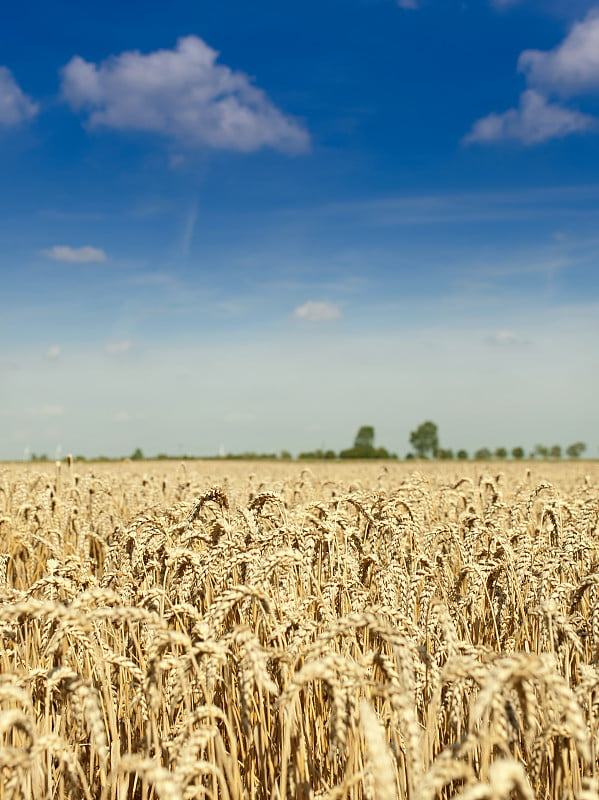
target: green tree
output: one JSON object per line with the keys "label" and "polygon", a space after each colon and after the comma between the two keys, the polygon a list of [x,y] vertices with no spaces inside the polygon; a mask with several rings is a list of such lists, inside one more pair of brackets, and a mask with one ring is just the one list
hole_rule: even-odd
{"label": "green tree", "polygon": [[586,450],[586,444],[582,442],[576,442],[567,447],[566,454],[571,458],[579,458],[582,453]]}
{"label": "green tree", "polygon": [[[381,447],[375,448],[374,444],[375,438],[375,431],[373,426],[362,426],[356,435],[353,447],[340,451],[339,458],[343,459],[350,458],[357,458],[361,459],[374,458],[384,459],[397,458],[395,454],[390,453],[385,447]],[[329,451],[323,456],[326,458],[336,458],[334,451]]]}
{"label": "green tree", "polygon": [[511,453],[513,458],[518,460],[523,459],[525,454],[523,448],[519,446],[517,446],[512,449]]}
{"label": "green tree", "polygon": [[468,453],[465,449],[461,449],[457,451],[457,458],[461,460],[467,460],[469,456],[468,457]]}
{"label": "green tree", "polygon": [[452,449],[439,448],[436,452],[436,457],[442,460],[450,460],[454,458],[454,454]]}
{"label": "green tree", "polygon": [[556,459],[560,459],[562,454],[562,450],[560,445],[554,445],[550,448],[549,453],[550,457]]}
{"label": "green tree", "polygon": [[131,456],[132,461],[133,460],[142,460],[144,456],[142,451],[139,447],[135,449],[135,450]]}
{"label": "green tree", "polygon": [[492,458],[492,454],[489,448],[485,447],[479,449],[475,452],[474,457],[477,460],[489,460]]}
{"label": "green tree", "polygon": [[374,446],[375,436],[375,431],[374,426],[361,426],[358,431],[355,438],[353,447],[343,450],[339,454],[341,458],[369,458],[380,457]]}
{"label": "green tree", "polygon": [[499,447],[497,448],[496,448],[494,456],[499,459],[506,459],[508,454],[507,448],[503,447]]}
{"label": "green tree", "polygon": [[395,456],[389,452],[386,447],[379,447],[374,450],[373,457],[383,459],[387,459],[392,458]]}
{"label": "green tree", "polygon": [[410,443],[420,458],[425,458],[429,455],[433,456],[439,448],[438,431],[437,425],[430,421],[425,421],[415,430],[410,433]]}
{"label": "green tree", "polygon": [[549,450],[545,445],[537,444],[532,454],[533,457],[538,457],[543,459],[547,458],[549,454]]}
{"label": "green tree", "polygon": [[298,459],[315,459],[322,458],[323,452],[319,449],[314,451],[306,451],[298,453]]}
{"label": "green tree", "polygon": [[361,426],[355,438],[354,444],[354,448],[374,448],[375,434],[374,426],[367,426]]}

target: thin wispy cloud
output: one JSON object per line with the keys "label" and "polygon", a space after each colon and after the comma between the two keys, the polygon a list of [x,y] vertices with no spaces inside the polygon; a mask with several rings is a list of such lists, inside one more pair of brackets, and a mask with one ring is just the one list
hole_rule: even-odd
{"label": "thin wispy cloud", "polygon": [[[395,0],[398,7],[405,10],[415,10],[423,7],[424,3],[420,0]],[[501,10],[520,4],[524,0],[489,0],[490,4],[494,7]]]}
{"label": "thin wispy cloud", "polygon": [[323,322],[339,320],[342,316],[341,310],[337,304],[325,301],[309,301],[304,304],[296,308],[293,313],[294,318],[306,322]]}
{"label": "thin wispy cloud", "polygon": [[53,260],[74,263],[85,263],[106,262],[107,256],[103,249],[90,246],[85,246],[77,248],[64,245],[56,245],[44,251],[42,253]]}
{"label": "thin wispy cloud", "polygon": [[148,272],[139,272],[129,275],[121,277],[121,281],[129,285],[145,287],[164,287],[174,282],[174,277],[165,271],[150,271]]}
{"label": "thin wispy cloud", "polygon": [[34,118],[39,113],[39,105],[21,89],[10,70],[4,66],[0,66],[0,126],[8,128],[16,127]]}
{"label": "thin wispy cloud", "polygon": [[290,154],[304,152],[309,148],[309,134],[300,122],[276,107],[263,90],[253,85],[248,75],[217,62],[219,54],[199,37],[191,35],[179,39],[174,49],[163,49],[144,54],[138,51],[127,51],[96,64],[74,56],[62,70],[62,95],[73,110],[87,113],[87,123],[90,128],[153,133],[174,140],[187,147],[200,146],[249,152],[268,146]]}
{"label": "thin wispy cloud", "polygon": [[[599,204],[599,185],[559,186],[549,184],[541,187],[478,192],[464,191],[460,192],[412,193],[389,195],[363,199],[354,199],[317,206],[310,212],[326,223],[327,228],[343,225],[349,227],[367,224],[376,228],[420,225],[481,224],[488,222],[504,222],[541,221],[556,217],[562,225],[565,218],[579,219]],[[361,284],[357,283],[354,288],[361,289]],[[334,286],[334,290],[339,291],[340,286]]]}

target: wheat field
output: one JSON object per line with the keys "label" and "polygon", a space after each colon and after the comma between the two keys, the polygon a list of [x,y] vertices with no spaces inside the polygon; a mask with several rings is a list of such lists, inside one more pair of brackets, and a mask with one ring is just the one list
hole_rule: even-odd
{"label": "wheat field", "polygon": [[330,798],[499,800],[503,798],[599,800],[599,468],[597,464],[332,463],[303,466],[297,463],[131,462],[119,464],[0,465],[0,798],[112,800]]}

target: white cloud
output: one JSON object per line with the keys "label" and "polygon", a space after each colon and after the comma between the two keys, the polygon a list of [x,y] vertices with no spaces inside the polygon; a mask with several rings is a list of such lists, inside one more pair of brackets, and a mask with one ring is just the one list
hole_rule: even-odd
{"label": "white cloud", "polygon": [[294,310],[293,315],[296,319],[311,322],[332,321],[340,319],[342,315],[340,307],[334,303],[323,301],[309,301]]}
{"label": "white cloud", "polygon": [[584,20],[575,24],[565,39],[556,47],[550,51],[526,50],[519,56],[518,69],[525,74],[530,85],[539,87],[565,95],[570,95],[599,90],[599,10],[592,10]]}
{"label": "white cloud", "polygon": [[216,63],[219,54],[198,37],[193,35],[178,39],[176,48],[143,54],[138,51],[126,51],[97,65],[76,55],[62,70],[62,94],[73,110],[87,110],[89,127],[151,132],[176,140],[186,146],[202,146],[247,151],[270,147],[293,153],[304,151],[309,147],[309,134],[298,121],[280,111],[268,98],[264,91],[252,85],[250,77],[244,73]]}
{"label": "white cloud", "polygon": [[123,423],[128,422],[132,419],[127,411],[119,411],[114,415],[113,420],[118,423]]}
{"label": "white cloud", "polygon": [[60,356],[61,352],[61,348],[57,345],[51,345],[46,352],[46,358],[50,360],[55,360]]}
{"label": "white cloud", "polygon": [[593,117],[578,111],[569,109],[557,103],[552,103],[541,93],[533,89],[528,89],[522,93],[519,106],[500,114],[492,113],[476,122],[470,132],[463,140],[465,144],[480,143],[488,143],[504,141],[518,141],[526,145],[534,145],[556,138],[562,138],[574,133],[585,133],[597,128],[597,120]]}
{"label": "white cloud", "polygon": [[0,66],[0,125],[8,127],[13,127],[29,120],[36,116],[39,110],[39,105],[23,92],[15,80],[10,70],[4,66]]}
{"label": "white cloud", "polygon": [[103,262],[107,260],[107,256],[104,250],[89,246],[84,246],[79,248],[75,248],[68,246],[60,246],[56,245],[44,251],[42,253],[53,260],[77,263],[82,263]]}
{"label": "white cloud", "polygon": [[[519,108],[513,108],[501,114],[492,113],[476,122],[471,131],[463,140],[467,143],[486,143],[509,140],[516,140],[528,145],[538,144],[554,138],[562,138],[574,133],[582,133],[599,129],[599,119],[549,100],[550,96],[560,95],[566,97],[599,91],[599,8],[590,11],[583,21],[575,23],[564,40],[552,50],[546,51],[530,49],[522,52],[518,61],[518,68],[526,77],[529,88],[521,94]],[[494,0],[494,5],[507,5],[511,0]]]}
{"label": "white cloud", "polygon": [[132,346],[132,341],[127,339],[122,340],[117,340],[107,343],[105,347],[105,352],[112,355],[115,354],[120,354],[126,352],[130,350]]}

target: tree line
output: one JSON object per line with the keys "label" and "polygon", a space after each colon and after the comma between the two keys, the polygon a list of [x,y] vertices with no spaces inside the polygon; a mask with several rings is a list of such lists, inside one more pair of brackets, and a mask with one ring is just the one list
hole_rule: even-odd
{"label": "tree line", "polygon": [[[469,454],[465,449],[460,449],[455,452],[451,449],[440,447],[437,424],[427,420],[410,433],[410,443],[415,451],[415,455],[421,458],[458,459],[469,459]],[[524,448],[519,445],[510,449],[499,447],[493,451],[486,447],[479,448],[472,454],[475,460],[505,459],[510,456],[517,460],[524,459],[526,455]],[[562,459],[562,449],[560,445],[546,446],[538,444],[528,455],[529,458],[554,459]],[[586,450],[586,443],[578,441],[565,448],[565,454],[572,459],[579,458]]]}
{"label": "tree line", "polygon": [[[434,422],[427,420],[410,433],[410,443],[412,450],[406,455],[407,459],[419,458],[448,460],[452,459],[467,460],[471,458],[477,460],[506,459],[510,457],[516,460],[525,459],[527,455],[523,447],[517,446],[510,449],[499,447],[494,450],[482,446],[471,454],[466,450],[440,447],[438,427]],[[375,447],[375,428],[370,425],[360,426],[354,441],[353,447],[340,451],[338,455],[333,451],[317,450],[298,454],[300,459],[339,458],[343,459],[354,458],[385,458],[398,459],[397,455],[382,447]],[[586,443],[578,441],[570,445],[563,451],[561,445],[545,446],[539,444],[528,454],[528,458],[553,459],[561,459],[564,454],[571,459],[579,458],[586,450]]]}
{"label": "tree line", "polygon": [[[498,447],[493,450],[486,447],[479,448],[471,454],[465,449],[454,449],[440,447],[438,426],[428,419],[410,433],[409,441],[412,449],[404,458],[409,459],[419,458],[424,459],[457,460],[502,460],[510,457],[515,460],[520,460],[525,458],[558,460],[565,456],[570,459],[578,459],[586,450],[586,444],[580,441],[572,443],[563,450],[560,445],[547,446],[538,444],[527,454],[522,446],[515,446],[509,450],[505,447]],[[338,453],[331,449],[319,449],[298,453],[298,460],[340,459],[398,459],[398,455],[381,446],[375,446],[375,428],[371,425],[363,425],[358,430],[352,447],[342,450]],[[264,453],[256,452],[230,453],[224,456],[200,457],[236,460],[292,460],[293,456],[288,450],[283,450],[279,453],[271,452]],[[183,460],[198,458],[191,455],[169,455],[161,452],[156,458],[160,460],[174,459]],[[138,446],[128,458],[135,461],[145,459],[143,452]],[[39,455],[32,453],[31,461],[47,461],[47,454]],[[101,456],[93,460],[109,461],[121,459],[112,459]],[[85,461],[85,456],[76,456],[74,461]]]}

